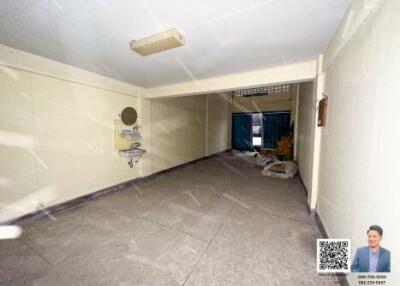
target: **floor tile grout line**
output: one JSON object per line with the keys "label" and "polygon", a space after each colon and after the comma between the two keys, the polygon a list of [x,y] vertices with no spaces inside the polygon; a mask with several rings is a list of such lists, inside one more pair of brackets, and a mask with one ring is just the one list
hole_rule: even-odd
{"label": "floor tile grout line", "polygon": [[[223,220],[217,231],[215,233],[211,240],[209,242],[205,249],[195,264],[192,268],[188,275],[187,275],[185,280],[181,286],[184,286],[187,282],[189,278],[193,272],[196,268],[199,263],[204,256],[205,254],[208,250],[211,244],[212,243],[219,232],[221,228],[222,228],[226,221],[226,220],[227,219]],[[235,207],[236,203],[235,202],[229,211],[226,217],[228,219],[234,207]]]}
{"label": "floor tile grout line", "polygon": [[[171,200],[177,196],[183,193],[183,191],[178,191],[178,192],[172,195],[161,201],[155,203],[150,206],[149,205],[149,210],[146,212],[149,212],[158,206]],[[138,217],[143,218],[142,216],[143,214],[139,215],[135,215]]]}
{"label": "floor tile grout line", "polygon": [[242,209],[255,213],[260,214],[267,216],[273,216],[282,218],[295,221],[298,222],[307,223],[311,223],[311,224],[315,223],[310,216],[310,220],[312,221],[308,222],[307,221],[298,219],[285,216],[280,215],[267,212],[259,211],[253,209],[243,208]]}
{"label": "floor tile grout line", "polygon": [[186,277],[184,282],[180,285],[184,286],[193,272],[196,268],[199,263],[204,256],[206,252],[207,252],[210,246],[217,234],[223,226],[224,222],[222,222],[218,229],[211,240],[210,240],[208,244],[198,259],[195,264],[192,268],[189,273]]}
{"label": "floor tile grout line", "polygon": [[54,267],[54,265],[50,262],[38,252],[35,248],[30,245],[29,244],[28,242],[23,239],[21,239],[24,244],[30,249],[38,256],[48,264],[52,267]]}
{"label": "floor tile grout line", "polygon": [[[238,204],[234,203],[233,204],[231,208],[226,216],[228,218],[231,214],[233,210],[237,205]],[[225,219],[224,222],[226,221]]]}
{"label": "floor tile grout line", "polygon": [[147,222],[153,223],[168,229],[169,230],[183,234],[187,235],[195,239],[197,239],[207,243],[209,241],[203,238],[198,237],[194,235],[183,231],[178,229],[175,229],[172,227],[150,219],[138,216],[136,217],[139,219],[141,219]]}
{"label": "floor tile grout line", "polygon": [[155,203],[150,206],[149,207],[149,211],[151,210],[159,205],[160,205],[172,199],[181,193],[182,192],[178,192],[166,198],[165,199]]}
{"label": "floor tile grout line", "polygon": [[[187,235],[188,235],[196,239],[199,239],[205,242],[209,242],[209,240],[195,236],[195,235],[188,233],[178,229],[175,229],[172,227],[161,223],[147,218],[141,214],[135,215],[137,217],[135,218],[141,219],[148,222],[154,223],[163,227],[165,227],[169,229],[170,230],[181,233]],[[163,202],[158,202],[153,205],[149,208],[149,211],[152,210],[163,203],[164,203],[183,193],[183,191],[179,191],[178,193],[172,195],[168,198],[162,201]],[[233,206],[229,211],[227,216],[228,216],[233,208]]]}

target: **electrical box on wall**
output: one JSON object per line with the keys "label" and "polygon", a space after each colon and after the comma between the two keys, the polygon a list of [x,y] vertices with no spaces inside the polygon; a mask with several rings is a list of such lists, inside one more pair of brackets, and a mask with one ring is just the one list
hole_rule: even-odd
{"label": "electrical box on wall", "polygon": [[318,116],[318,127],[322,127],[326,126],[327,111],[327,107],[328,99],[325,95],[325,97],[319,101]]}

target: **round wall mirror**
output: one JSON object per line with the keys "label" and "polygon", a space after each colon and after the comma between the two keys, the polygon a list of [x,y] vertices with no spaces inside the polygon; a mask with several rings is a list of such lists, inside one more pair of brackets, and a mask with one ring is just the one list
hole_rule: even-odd
{"label": "round wall mirror", "polygon": [[137,118],[137,113],[135,109],[131,107],[128,107],[124,108],[121,114],[121,119],[124,124],[130,126],[134,124],[136,122]]}

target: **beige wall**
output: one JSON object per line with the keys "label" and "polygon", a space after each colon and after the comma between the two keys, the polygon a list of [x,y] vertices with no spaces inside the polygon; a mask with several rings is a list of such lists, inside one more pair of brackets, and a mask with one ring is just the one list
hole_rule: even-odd
{"label": "beige wall", "polygon": [[314,91],[314,82],[299,83],[299,98],[298,113],[297,136],[297,160],[299,167],[299,172],[302,179],[308,192],[311,192],[312,182],[312,154],[314,131],[315,117],[315,113],[313,101]]}
{"label": "beige wall", "polygon": [[231,103],[232,93],[227,93],[223,94],[212,94],[207,96],[207,133],[206,156],[211,155],[220,152],[224,151],[230,148],[231,140],[230,136],[231,122],[231,116],[230,107]]}
{"label": "beige wall", "polygon": [[397,14],[400,9],[400,0],[386,0],[381,3],[379,10],[368,19],[345,45],[335,59],[325,66],[325,93],[328,97],[328,111],[327,126],[322,129],[322,135],[317,210],[329,235],[334,238],[352,238],[352,253],[359,247],[367,244],[366,230],[370,224],[380,224],[384,230],[383,246],[392,251],[392,272],[387,282],[388,285],[400,285],[400,245],[398,241],[400,234],[400,213],[399,209],[400,195],[399,189],[400,157],[398,150],[400,138],[400,118],[398,114],[400,98],[397,92],[400,73],[400,19]]}
{"label": "beige wall", "polygon": [[[46,206],[52,205],[108,187],[140,176],[142,171],[142,161],[134,169],[129,168],[125,159],[121,158],[113,150],[113,119],[118,119],[118,115],[125,106],[132,106],[138,109],[139,119],[143,111],[139,107],[139,101],[143,100],[134,97],[32,73],[4,67],[0,72],[1,89],[0,94],[1,109],[0,116],[1,143],[0,149],[1,203],[9,206],[8,210],[3,207],[0,212],[0,222],[35,210],[39,205]],[[17,146],[30,141],[34,142],[29,146]],[[145,129],[147,122],[140,122]],[[20,209],[9,209],[16,203],[15,207]],[[147,142],[143,142],[146,149]]]}
{"label": "beige wall", "polygon": [[[34,129],[33,124],[32,99],[30,93],[30,74],[23,72],[12,71],[7,73],[0,71],[0,166],[0,192],[2,208],[33,193],[37,190],[36,166],[34,158],[30,152],[33,148]],[[36,205],[37,196],[33,196],[29,201],[33,206],[28,205],[28,211],[33,210]],[[0,221],[9,217],[2,215]],[[18,210],[15,210],[15,215],[19,214]],[[10,216],[14,214],[9,210]]]}
{"label": "beige wall", "polygon": [[156,172],[193,160],[204,157],[205,153],[206,133],[206,95],[200,95],[198,96],[182,97],[151,100],[152,144],[152,172]]}
{"label": "beige wall", "polygon": [[181,97],[154,99],[150,100],[151,104],[151,161],[153,173],[213,154],[227,150],[230,145],[229,131],[230,127],[230,94],[222,94],[197,95]]}

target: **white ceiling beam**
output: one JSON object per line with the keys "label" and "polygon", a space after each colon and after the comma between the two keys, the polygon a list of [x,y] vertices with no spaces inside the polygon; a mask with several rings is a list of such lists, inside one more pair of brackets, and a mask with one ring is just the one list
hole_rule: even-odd
{"label": "white ceiling beam", "polygon": [[240,73],[205,79],[197,80],[162,86],[146,89],[146,93],[145,97],[150,98],[154,98],[172,96],[181,96],[188,95],[230,91],[234,90],[273,84],[300,82],[316,79],[317,64],[317,60],[316,60],[292,64],[291,64],[265,69],[263,69]]}

